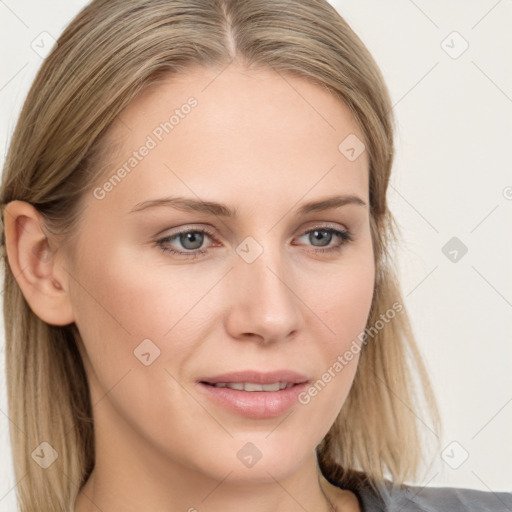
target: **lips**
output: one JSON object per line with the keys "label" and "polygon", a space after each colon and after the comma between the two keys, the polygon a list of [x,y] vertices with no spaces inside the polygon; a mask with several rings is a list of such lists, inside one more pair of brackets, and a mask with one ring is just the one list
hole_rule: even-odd
{"label": "lips", "polygon": [[217,405],[236,414],[255,419],[265,419],[279,416],[298,403],[298,397],[308,385],[309,380],[305,375],[289,370],[279,370],[271,372],[243,371],[207,377],[198,380],[196,384],[199,393]]}

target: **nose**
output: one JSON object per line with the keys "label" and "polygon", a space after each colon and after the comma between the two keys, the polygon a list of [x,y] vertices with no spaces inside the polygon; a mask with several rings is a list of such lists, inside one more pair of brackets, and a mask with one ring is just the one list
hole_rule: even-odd
{"label": "nose", "polygon": [[293,268],[287,265],[282,255],[272,255],[269,249],[265,248],[262,254],[250,264],[242,258],[237,257],[233,269],[229,274],[228,279],[229,308],[227,312],[226,328],[230,335],[237,339],[254,339],[260,342],[271,343],[290,339],[302,329],[304,322],[303,314],[301,309],[302,303],[297,290],[298,282]]}

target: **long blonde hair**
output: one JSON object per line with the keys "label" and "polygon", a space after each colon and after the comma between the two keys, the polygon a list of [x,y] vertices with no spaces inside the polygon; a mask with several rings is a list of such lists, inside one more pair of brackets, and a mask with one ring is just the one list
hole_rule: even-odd
{"label": "long blonde hair", "polygon": [[[368,50],[336,10],[324,0],[96,0],[83,9],[64,31],[51,54],[46,58],[29,92],[12,137],[2,178],[1,201],[2,208],[12,200],[26,201],[39,209],[50,231],[71,247],[83,209],[81,201],[101,172],[103,134],[126,105],[147,86],[170,74],[184,72],[192,65],[224,67],[234,60],[255,67],[267,67],[309,80],[327,89],[350,108],[364,133],[369,159],[370,220],[376,267],[376,282],[367,327],[376,331],[361,347],[360,360],[351,391],[334,425],[317,448],[320,469],[331,482],[352,488],[365,479],[376,486],[389,476],[396,484],[415,477],[421,457],[422,440],[413,410],[423,396],[434,428],[438,423],[438,414],[427,375],[416,345],[399,286],[392,250],[397,240],[398,227],[387,205],[386,194],[394,154],[392,105],[382,75]],[[53,327],[36,316],[27,304],[9,265],[5,264],[4,307],[9,418],[19,510],[25,512],[73,511],[76,495],[94,468],[94,435],[92,409],[86,375],[77,346],[81,336],[75,324]],[[31,452],[46,440],[60,455],[51,467],[44,469],[32,461]],[[396,303],[402,304],[402,311],[379,329],[374,329],[382,314]],[[2,223],[2,261],[7,261]],[[414,392],[417,376],[421,395]]]}

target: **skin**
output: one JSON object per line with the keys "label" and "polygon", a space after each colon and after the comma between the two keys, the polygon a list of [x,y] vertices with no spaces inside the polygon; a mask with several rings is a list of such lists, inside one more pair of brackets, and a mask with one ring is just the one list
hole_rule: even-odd
{"label": "skin", "polygon": [[[250,419],[216,405],[197,390],[196,379],[239,369],[293,369],[317,381],[365,327],[371,304],[375,275],[369,219],[368,160],[366,152],[351,162],[337,148],[348,134],[364,137],[349,109],[325,89],[308,81],[267,70],[249,70],[234,63],[221,73],[217,69],[197,68],[149,88],[128,105],[106,135],[108,144],[117,142],[107,178],[141,146],[153,129],[193,95],[199,104],[101,201],[88,193],[75,254],[63,247],[45,254],[51,239],[38,212],[28,203],[13,200],[4,211],[8,261],[33,312],[54,326],[76,322],[84,342],[80,344],[92,397],[96,442],[96,467],[76,501],[75,512],[153,510],[227,512],[287,512],[303,510],[330,511],[325,494],[339,511],[359,511],[356,495],[329,484],[319,470],[314,451],[335,420],[349,392],[357,366],[358,354],[306,405],[298,403],[277,418]],[[221,202],[239,211],[236,219],[163,207],[128,213],[139,202],[173,194]],[[215,240],[206,235],[200,248],[208,252],[194,259],[162,252],[155,242],[182,229],[212,228]],[[354,204],[299,216],[294,211],[303,203],[335,194],[357,194],[367,206]],[[313,254],[325,246],[305,231],[319,225],[351,232],[353,239],[336,252]],[[251,264],[238,255],[235,248],[249,235],[265,249]],[[147,367],[133,355],[143,339],[151,339],[161,354]],[[248,441],[256,445],[263,457],[249,469],[236,456]],[[179,250],[193,252],[177,237],[165,244]],[[340,245],[339,237],[325,235],[328,248]]]}

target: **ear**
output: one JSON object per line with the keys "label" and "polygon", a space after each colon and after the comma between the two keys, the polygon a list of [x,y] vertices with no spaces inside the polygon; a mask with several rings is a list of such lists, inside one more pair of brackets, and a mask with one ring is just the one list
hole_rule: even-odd
{"label": "ear", "polygon": [[20,288],[32,311],[45,322],[52,325],[66,325],[71,323],[75,320],[68,294],[68,284],[67,273],[56,262],[56,251],[52,251],[48,241],[49,234],[44,225],[44,218],[33,205],[27,202],[15,200],[6,204],[3,208],[3,215],[7,261]]}

